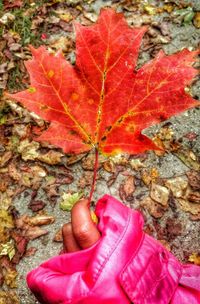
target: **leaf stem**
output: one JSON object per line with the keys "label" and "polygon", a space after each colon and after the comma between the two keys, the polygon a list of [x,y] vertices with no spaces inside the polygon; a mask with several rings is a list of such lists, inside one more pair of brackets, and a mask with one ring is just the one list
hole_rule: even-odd
{"label": "leaf stem", "polygon": [[93,180],[90,193],[89,200],[89,205],[91,202],[94,191],[96,181],[98,168],[98,157],[99,159],[98,155],[99,156],[98,150],[99,149],[95,148],[95,158],[94,169]]}

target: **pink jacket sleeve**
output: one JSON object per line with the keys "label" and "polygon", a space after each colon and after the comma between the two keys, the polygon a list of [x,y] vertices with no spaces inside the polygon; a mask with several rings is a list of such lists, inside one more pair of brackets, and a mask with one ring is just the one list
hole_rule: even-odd
{"label": "pink jacket sleeve", "polygon": [[27,278],[27,282],[29,287],[41,303],[50,304],[56,304],[60,303],[65,304],[71,303],[90,304],[126,304],[130,303],[139,304],[196,304],[200,303],[200,267],[192,265],[183,265],[169,252],[158,242],[143,232],[143,219],[140,213],[132,210],[110,196],[106,195],[98,201],[96,208],[96,213],[100,220],[98,227],[102,235],[101,239],[95,244],[91,248],[77,252],[64,254],[54,257],[43,263],[37,268],[28,273]]}

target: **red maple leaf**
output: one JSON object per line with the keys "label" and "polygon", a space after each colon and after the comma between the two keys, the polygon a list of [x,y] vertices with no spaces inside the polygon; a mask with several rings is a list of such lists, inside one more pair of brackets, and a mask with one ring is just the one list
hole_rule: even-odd
{"label": "red maple leaf", "polygon": [[141,134],[142,130],[171,116],[198,105],[198,102],[185,92],[185,87],[191,84],[192,80],[198,73],[192,66],[198,51],[191,52],[186,49],[178,53],[168,56],[161,51],[156,58],[146,64],[141,68],[134,71],[142,38],[147,29],[146,27],[130,28],[127,24],[122,14],[118,14],[111,9],[103,9],[97,22],[93,25],[87,27],[76,23],[76,63],[74,67],[67,63],[60,51],[56,54],[50,54],[42,47],[35,49],[31,47],[33,59],[26,62],[26,67],[30,75],[31,87],[24,91],[10,96],[21,103],[44,119],[51,122],[50,127],[37,139],[41,141],[47,141],[60,147],[67,153],[78,153],[87,151],[94,147],[106,155],[122,151],[132,153],[136,153],[151,149],[156,149],[155,144],[148,138]]}

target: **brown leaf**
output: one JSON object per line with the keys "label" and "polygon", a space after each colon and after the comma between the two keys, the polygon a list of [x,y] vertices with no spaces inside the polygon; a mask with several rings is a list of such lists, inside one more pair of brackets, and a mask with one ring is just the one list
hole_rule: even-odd
{"label": "brown leaf", "polygon": [[168,205],[169,195],[170,193],[168,189],[167,188],[157,184],[153,183],[151,185],[150,196],[153,200],[165,207]]}
{"label": "brown leaf", "polygon": [[200,12],[196,12],[196,13],[193,20],[194,25],[196,28],[200,28]]}
{"label": "brown leaf", "polygon": [[12,164],[9,164],[8,168],[9,176],[16,181],[20,181],[21,179],[21,175],[17,169],[14,163],[10,163]]}
{"label": "brown leaf", "polygon": [[177,236],[182,234],[182,224],[174,220],[175,219],[168,218],[166,222],[166,227],[168,238],[168,239],[172,240],[173,239]]}
{"label": "brown leaf", "polygon": [[18,275],[16,270],[11,269],[7,269],[5,274],[4,276],[4,280],[5,284],[11,288],[16,288],[17,286],[16,281],[17,275]]}
{"label": "brown leaf", "polygon": [[29,247],[26,251],[25,256],[28,257],[33,256],[36,252],[38,249],[34,247]]}
{"label": "brown leaf", "polygon": [[111,187],[115,182],[120,172],[124,171],[124,166],[118,165],[116,167],[116,172],[115,172],[111,175],[107,181],[108,188],[109,187]]}
{"label": "brown leaf", "polygon": [[25,223],[32,226],[38,226],[52,224],[55,220],[56,219],[52,216],[46,215],[37,215],[32,217],[26,216],[26,218],[24,220]]}
{"label": "brown leaf", "polygon": [[188,182],[186,178],[187,177],[176,177],[166,180],[165,183],[166,187],[170,189],[175,197],[179,198],[184,196],[188,186]]}
{"label": "brown leaf", "polygon": [[139,158],[132,158],[130,161],[131,168],[137,171],[142,168],[144,168],[147,166],[143,163],[142,162]]}
{"label": "brown leaf", "polygon": [[45,203],[41,200],[33,200],[35,201],[31,201],[28,206],[28,208],[32,210],[34,212],[36,212],[43,209],[46,205],[46,203]]}
{"label": "brown leaf", "polygon": [[103,169],[108,172],[111,173],[117,172],[116,171],[116,166],[112,160],[108,160],[104,162],[103,165]]}
{"label": "brown leaf", "polygon": [[157,203],[149,197],[147,197],[139,204],[145,209],[147,209],[150,214],[155,218],[161,218],[164,214],[166,210],[166,208],[165,208],[161,205]]}
{"label": "brown leaf", "polygon": [[5,152],[1,157],[0,155],[0,168],[6,166],[8,162],[11,158],[12,156],[12,152],[10,151]]}
{"label": "brown leaf", "polygon": [[50,165],[55,165],[61,163],[62,159],[61,158],[65,155],[62,153],[57,151],[52,150],[48,151],[48,152],[44,154],[40,154],[37,156],[37,160],[38,159],[41,161]]}
{"label": "brown leaf", "polygon": [[188,201],[193,203],[200,204],[200,192],[189,192],[187,196]]}
{"label": "brown leaf", "polygon": [[198,215],[190,215],[190,220],[195,221],[199,221],[200,219],[200,213],[196,214]]}
{"label": "brown leaf", "polygon": [[88,186],[92,184],[93,176],[93,172],[91,171],[85,171],[81,178],[79,179],[78,184],[81,189],[83,189],[87,186]]}
{"label": "brown leaf", "polygon": [[180,198],[176,201],[178,201],[181,211],[182,210],[186,212],[190,212],[192,215],[196,215],[200,214],[200,205],[198,204],[196,204],[192,203],[185,199]]}
{"label": "brown leaf", "polygon": [[17,295],[14,291],[0,291],[0,303],[3,304],[20,304],[20,301]]}
{"label": "brown leaf", "polygon": [[133,194],[135,191],[135,180],[134,176],[128,176],[123,183],[123,184],[120,185],[119,190],[119,195],[120,197],[123,201],[126,200],[128,201],[133,200]]}
{"label": "brown leaf", "polygon": [[193,190],[200,190],[200,172],[199,172],[192,170],[186,173],[186,174],[188,178],[189,182],[190,185]]}
{"label": "brown leaf", "polygon": [[12,231],[11,235],[15,242],[15,244],[16,252],[14,257],[12,261],[16,264],[18,264],[20,260],[23,256],[25,254],[28,242],[28,239],[21,235],[21,232],[19,231],[13,230],[15,231]]}
{"label": "brown leaf", "polygon": [[44,230],[37,226],[33,226],[35,227],[30,227],[29,229],[25,231],[25,236],[30,240],[32,240],[40,237],[49,233],[48,232],[47,230]]}
{"label": "brown leaf", "polygon": [[142,171],[142,176],[141,174],[142,181],[143,181],[145,185],[149,186],[152,182],[156,182],[159,176],[159,172],[158,172],[157,168],[151,168],[150,170],[146,170],[146,169]]}
{"label": "brown leaf", "polygon": [[193,253],[193,254],[189,256],[188,261],[194,263],[196,265],[200,266],[200,254],[196,253]]}
{"label": "brown leaf", "polygon": [[63,240],[62,232],[62,228],[58,230],[55,235],[53,239],[53,241],[58,242],[62,242]]}

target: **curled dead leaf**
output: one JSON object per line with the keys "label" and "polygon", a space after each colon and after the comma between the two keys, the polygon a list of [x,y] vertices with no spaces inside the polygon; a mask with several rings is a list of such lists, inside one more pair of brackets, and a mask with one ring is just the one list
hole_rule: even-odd
{"label": "curled dead leaf", "polygon": [[25,232],[25,237],[26,237],[30,240],[32,240],[40,237],[49,233],[48,232],[47,230],[44,230],[37,226],[32,226],[34,227],[29,227]]}
{"label": "curled dead leaf", "polygon": [[14,291],[2,291],[1,289],[0,294],[0,304],[20,304],[20,301],[17,295]]}
{"label": "curled dead leaf", "polygon": [[166,187],[153,183],[151,185],[150,196],[152,199],[163,206],[167,206],[168,204],[169,197],[170,191]]}
{"label": "curled dead leaf", "polygon": [[188,261],[194,263],[196,265],[200,266],[200,254],[196,253],[194,253],[190,255],[188,259]]}
{"label": "curled dead leaf", "polygon": [[141,177],[143,182],[144,182],[145,185],[149,186],[152,182],[156,182],[159,176],[159,172],[158,172],[157,168],[151,168],[150,170],[146,170],[146,169],[142,171]]}
{"label": "curled dead leaf", "polygon": [[29,225],[34,226],[38,226],[52,224],[55,220],[56,219],[52,216],[46,215],[38,215],[31,217],[27,216],[24,218],[24,222]]}
{"label": "curled dead leaf", "polygon": [[25,257],[29,257],[34,255],[38,249],[34,247],[30,247],[26,250]]}
{"label": "curled dead leaf", "polygon": [[123,201],[126,200],[128,201],[133,200],[133,194],[135,191],[135,180],[134,176],[128,176],[120,186],[119,189],[119,195],[120,197]]}
{"label": "curled dead leaf", "polygon": [[87,186],[90,186],[92,184],[93,176],[93,172],[91,171],[85,171],[81,178],[79,179],[78,184],[81,189],[83,189]]}
{"label": "curled dead leaf", "polygon": [[26,139],[21,141],[17,149],[18,151],[21,155],[22,159],[26,161],[29,160],[35,160],[38,156],[39,155],[37,150],[39,149],[40,145],[39,143],[34,141],[30,142],[28,141],[30,140]]}
{"label": "curled dead leaf", "polygon": [[1,168],[7,165],[7,164],[11,158],[12,156],[12,152],[10,151],[5,152],[1,157],[0,155],[0,168]]}
{"label": "curled dead leaf", "polygon": [[194,26],[197,28],[200,28],[200,12],[196,12],[196,13],[193,19]]}
{"label": "curled dead leaf", "polygon": [[108,160],[104,162],[103,165],[103,169],[108,172],[111,173],[117,172],[116,171],[116,166],[112,160]]}
{"label": "curled dead leaf", "polygon": [[142,162],[139,158],[135,158],[134,160],[134,158],[130,160],[130,164],[131,168],[137,171],[141,168],[145,168],[147,166],[143,163]]}
{"label": "curled dead leaf", "polygon": [[141,207],[142,207],[148,211],[150,215],[151,215],[155,218],[161,218],[164,214],[166,210],[166,208],[165,208],[161,205],[153,200],[149,197],[147,197],[143,199],[140,203]]}
{"label": "curled dead leaf", "polygon": [[177,177],[166,180],[165,183],[166,187],[171,190],[174,196],[175,197],[179,198],[184,196],[188,186],[188,182],[186,178],[187,177],[181,176],[183,177]]}
{"label": "curled dead leaf", "polygon": [[190,185],[193,190],[200,190],[200,172],[199,172],[192,170],[186,173],[186,174],[188,178],[189,182]]}
{"label": "curled dead leaf", "polygon": [[8,269],[10,268],[6,269],[6,272],[4,276],[4,282],[7,283],[5,284],[11,288],[15,288],[17,287],[16,280],[18,274],[16,270],[12,269]]}
{"label": "curled dead leaf", "polygon": [[192,203],[185,199],[180,198],[176,201],[178,201],[181,211],[182,210],[186,212],[188,212],[192,214],[192,215],[196,215],[200,214],[200,204],[196,204]]}
{"label": "curled dead leaf", "polygon": [[46,153],[44,154],[38,154],[37,159],[47,164],[51,165],[55,165],[61,163],[62,159],[61,159],[64,155],[64,154],[58,151],[51,150]]}
{"label": "curled dead leaf", "polygon": [[46,206],[46,202],[45,204],[42,200],[34,200],[30,202],[28,206],[28,208],[32,210],[34,212],[40,211],[41,210]]}
{"label": "curled dead leaf", "polygon": [[54,242],[62,242],[63,240],[62,232],[62,228],[60,228],[56,233],[53,239]]}
{"label": "curled dead leaf", "polygon": [[196,204],[200,204],[200,192],[189,192],[187,195],[187,197],[188,201]]}

